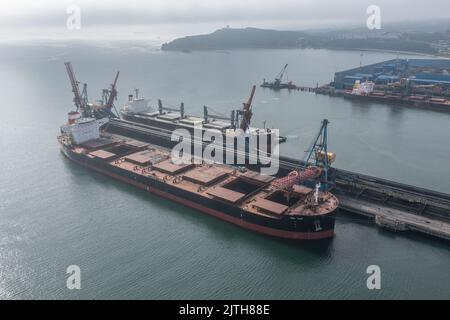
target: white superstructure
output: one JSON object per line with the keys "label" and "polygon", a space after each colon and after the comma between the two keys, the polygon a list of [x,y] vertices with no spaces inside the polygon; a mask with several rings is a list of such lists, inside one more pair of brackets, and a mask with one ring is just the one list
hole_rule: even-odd
{"label": "white superstructure", "polygon": [[100,128],[109,121],[109,118],[98,119],[92,118],[80,118],[65,125],[61,126],[61,132],[71,137],[73,144],[81,144],[88,141],[100,138]]}
{"label": "white superstructure", "polygon": [[138,91],[137,89],[134,98],[133,95],[129,95],[129,98],[126,104],[122,107],[122,111],[126,112],[137,113],[147,113],[153,111],[151,107],[149,105],[149,99],[146,99],[138,96]]}
{"label": "white superstructure", "polygon": [[375,83],[370,81],[366,81],[362,83],[361,84],[359,80],[357,80],[353,88],[352,93],[354,95],[364,96],[368,95],[374,91],[374,89]]}

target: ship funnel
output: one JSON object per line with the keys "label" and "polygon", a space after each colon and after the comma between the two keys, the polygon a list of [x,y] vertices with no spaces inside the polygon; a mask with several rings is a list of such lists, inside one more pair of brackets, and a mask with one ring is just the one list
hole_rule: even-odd
{"label": "ship funnel", "polygon": [[73,124],[75,123],[77,119],[81,118],[81,114],[79,112],[75,111],[72,111],[68,113],[68,124],[71,125],[69,124]]}

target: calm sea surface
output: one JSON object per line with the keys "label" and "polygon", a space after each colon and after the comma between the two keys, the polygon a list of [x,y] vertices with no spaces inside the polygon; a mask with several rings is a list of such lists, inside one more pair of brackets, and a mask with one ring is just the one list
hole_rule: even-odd
{"label": "calm sea surface", "polygon": [[[328,243],[294,245],[255,234],[145,193],[73,165],[60,154],[56,140],[59,129],[71,107],[72,95],[63,62],[72,61],[78,80],[87,83],[91,101],[100,98],[101,90],[111,82],[116,70],[120,70],[118,105],[124,104],[127,94],[137,87],[154,105],[158,97],[174,105],[185,102],[188,113],[201,115],[204,104],[226,115],[248,97],[252,84],[259,84],[263,78],[271,80],[285,63],[289,63],[288,79],[306,87],[329,82],[336,71],[360,65],[360,52],[320,50],[250,50],[183,53],[159,52],[150,44],[118,42],[104,43],[60,43],[0,44],[0,51],[0,219],[0,298],[127,298],[259,298],[287,299],[346,298],[450,298],[450,252],[448,243],[413,235],[395,235],[385,232],[354,216],[341,215],[337,218],[336,237]],[[281,148],[284,154],[301,157],[324,117],[330,120],[330,146],[337,154],[336,167],[373,175],[450,193],[450,114],[357,102],[300,92],[275,92],[258,88],[255,99],[253,125],[279,128],[290,140]],[[382,272],[382,290],[370,292],[366,287],[366,267],[379,264]],[[82,274],[82,290],[66,290],[66,267],[79,264]],[[361,57],[364,64],[395,58],[396,54],[367,52]]]}

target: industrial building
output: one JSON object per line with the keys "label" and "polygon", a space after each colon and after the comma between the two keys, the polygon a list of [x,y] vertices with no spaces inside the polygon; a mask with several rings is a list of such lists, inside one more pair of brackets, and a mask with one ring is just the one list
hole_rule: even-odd
{"label": "industrial building", "polygon": [[356,82],[372,81],[377,85],[390,85],[402,82],[406,82],[411,86],[439,86],[447,92],[450,87],[450,59],[395,59],[359,67],[335,73],[334,81],[331,85],[336,89],[349,89],[353,87]]}

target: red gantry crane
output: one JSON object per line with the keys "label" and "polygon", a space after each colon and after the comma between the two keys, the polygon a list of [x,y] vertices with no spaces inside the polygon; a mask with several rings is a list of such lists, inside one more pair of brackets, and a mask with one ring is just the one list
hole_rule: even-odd
{"label": "red gantry crane", "polygon": [[252,116],[252,103],[254,96],[256,88],[255,84],[253,86],[250,97],[249,97],[248,101],[243,103],[242,117],[240,124],[240,128],[242,131],[246,132],[249,127]]}
{"label": "red gantry crane", "polygon": [[117,93],[116,86],[119,75],[119,71],[118,71],[112,84],[111,85],[111,89],[110,87],[108,98],[106,104],[102,107],[113,117],[118,117],[112,112],[112,108],[114,107],[114,102],[117,98]]}
{"label": "red gantry crane", "polygon": [[114,108],[114,102],[117,98],[117,92],[116,88],[117,82],[119,76],[119,72],[117,72],[114,80],[109,89],[103,89],[103,99],[100,105],[96,104],[92,104],[88,103],[87,89],[87,85],[83,83],[83,90],[80,94],[79,83],[81,83],[77,81],[72,66],[70,62],[64,62],[68,74],[74,96],[73,100],[78,112],[81,111],[83,117],[94,117],[98,119],[106,117],[117,117],[117,115],[112,112],[112,108]]}
{"label": "red gantry crane", "polygon": [[72,66],[70,62],[64,62],[69,78],[72,87],[72,91],[74,95],[74,99],[73,100],[77,108],[77,112],[79,110],[84,111],[85,107],[87,103],[86,98],[81,95],[79,88],[79,83],[76,79]]}

